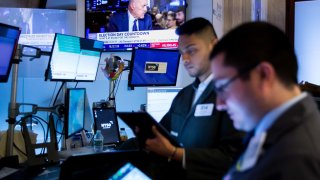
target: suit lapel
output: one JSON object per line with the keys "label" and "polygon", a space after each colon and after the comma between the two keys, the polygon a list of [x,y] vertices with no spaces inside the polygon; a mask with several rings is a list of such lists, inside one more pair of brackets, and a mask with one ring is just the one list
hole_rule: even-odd
{"label": "suit lapel", "polygon": [[264,147],[267,148],[269,147],[281,138],[281,136],[285,135],[285,134],[298,126],[306,120],[311,120],[309,119],[304,119],[302,118],[316,109],[316,106],[309,101],[313,101],[312,97],[308,96],[300,101],[296,104],[294,105],[278,118],[275,122],[270,128],[267,133],[269,133],[268,134]]}
{"label": "suit lapel", "polygon": [[[183,124],[182,125],[180,129],[181,130],[185,129],[184,127],[190,118],[192,118],[194,115],[197,104],[200,104],[204,102],[214,93],[213,89],[213,85],[211,82],[206,88],[204,92],[201,95],[194,105],[193,106],[192,104],[193,100],[193,98],[189,98],[192,100],[186,105],[189,107],[191,107],[189,111],[187,112],[189,112],[186,117]],[[192,94],[190,91],[190,95],[192,95],[192,97],[194,97],[195,91],[194,87],[193,89],[192,87]],[[215,108],[216,107],[214,107],[213,112]],[[178,132],[181,133],[183,132]],[[190,106],[192,105],[192,107]]]}
{"label": "suit lapel", "polygon": [[139,25],[138,30],[141,31],[141,29],[145,30],[145,26],[144,28],[145,24],[144,21],[142,19],[138,19],[138,23]]}
{"label": "suit lapel", "polygon": [[125,22],[124,26],[125,24],[124,31],[129,31],[129,20],[128,13],[123,13],[123,21],[121,22]]}

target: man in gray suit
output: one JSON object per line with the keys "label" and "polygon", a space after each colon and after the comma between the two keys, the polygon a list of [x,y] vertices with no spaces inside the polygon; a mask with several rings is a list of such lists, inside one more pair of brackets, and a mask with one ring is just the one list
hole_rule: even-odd
{"label": "man in gray suit", "polygon": [[293,48],[283,32],[277,28],[267,23],[257,22],[242,25],[228,33],[218,42],[210,56],[212,69],[215,73],[214,84],[217,95],[217,102],[216,106],[218,110],[226,110],[230,116],[236,128],[249,132],[253,135],[250,139],[247,147],[235,164],[224,178],[225,179],[320,179],[320,115],[313,98],[308,94],[300,91],[297,81],[298,64]]}

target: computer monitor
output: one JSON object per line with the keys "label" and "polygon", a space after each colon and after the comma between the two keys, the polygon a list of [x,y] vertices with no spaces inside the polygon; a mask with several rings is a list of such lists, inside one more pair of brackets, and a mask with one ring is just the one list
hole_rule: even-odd
{"label": "computer monitor", "polygon": [[139,48],[138,48],[135,48],[132,53],[132,56],[130,64],[129,83],[129,87],[156,86],[175,86],[176,84],[178,70],[180,58],[180,54],[178,50],[164,49]]}
{"label": "computer monitor", "polygon": [[18,27],[12,26],[5,24],[0,23],[0,52],[1,50],[0,57],[0,82],[7,82],[10,74],[13,59],[18,43],[19,36],[20,34],[20,30]]}
{"label": "computer monitor", "polygon": [[65,137],[67,139],[73,135],[79,132],[84,129],[85,111],[86,88],[68,88],[66,92],[65,100],[66,112],[64,121]]}
{"label": "computer monitor", "polygon": [[155,120],[159,122],[168,111],[170,108],[173,100],[182,88],[174,87],[153,87],[151,88],[147,88],[147,99],[146,110]]}
{"label": "computer monitor", "polygon": [[103,42],[94,40],[87,39],[79,37],[56,33],[52,50],[52,54],[50,58],[46,74],[46,79],[50,79],[52,81],[95,81],[103,46]]}
{"label": "computer monitor", "polygon": [[102,107],[100,108],[93,108],[94,122],[94,127],[95,133],[97,130],[101,130],[101,132],[104,138],[104,144],[116,144],[120,143],[120,138],[118,122],[116,113],[116,109],[113,107],[107,108],[109,107]]}

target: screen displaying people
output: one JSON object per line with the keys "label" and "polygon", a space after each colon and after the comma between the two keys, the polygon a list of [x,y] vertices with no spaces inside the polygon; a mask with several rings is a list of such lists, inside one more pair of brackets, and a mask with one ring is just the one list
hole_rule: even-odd
{"label": "screen displaying people", "polygon": [[127,12],[117,13],[113,14],[110,18],[109,23],[107,29],[108,32],[116,32],[127,31],[132,32],[130,31],[148,30],[152,30],[152,20],[150,15],[145,13],[147,13],[147,4],[148,6],[147,0],[130,0],[129,3]]}
{"label": "screen displaying people", "polygon": [[[182,0],[178,1],[174,0],[159,0],[161,1],[153,0],[129,0],[125,9],[124,8],[124,2],[121,2],[118,6],[114,6],[114,1],[108,1],[108,3],[103,5],[101,3],[99,6],[95,0],[86,0],[85,28],[86,38],[104,41],[105,45],[105,50],[131,50],[135,47],[154,48],[177,48],[178,44],[177,41],[178,38],[174,32],[174,29],[179,25],[178,21],[175,21],[177,12],[183,11],[183,16],[179,16],[179,18],[183,17],[183,22],[186,8],[186,1]],[[166,19],[169,13],[169,20]],[[163,30],[164,32],[158,31]]]}

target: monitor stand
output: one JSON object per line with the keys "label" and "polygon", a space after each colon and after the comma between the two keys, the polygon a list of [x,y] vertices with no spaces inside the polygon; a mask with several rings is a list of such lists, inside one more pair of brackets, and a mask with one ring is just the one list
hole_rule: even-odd
{"label": "monitor stand", "polygon": [[[31,139],[29,135],[28,129],[26,125],[26,121],[25,119],[22,123],[22,131],[25,141],[26,147],[27,161],[24,163],[29,166],[36,165],[40,165],[47,164],[52,163],[50,164],[56,163],[60,160],[58,156],[56,134],[54,124],[53,116],[52,113],[49,117],[49,121],[48,125],[50,133],[50,142],[36,144],[32,144]],[[37,155],[36,153],[36,149],[43,149],[43,153],[41,153]]]}

